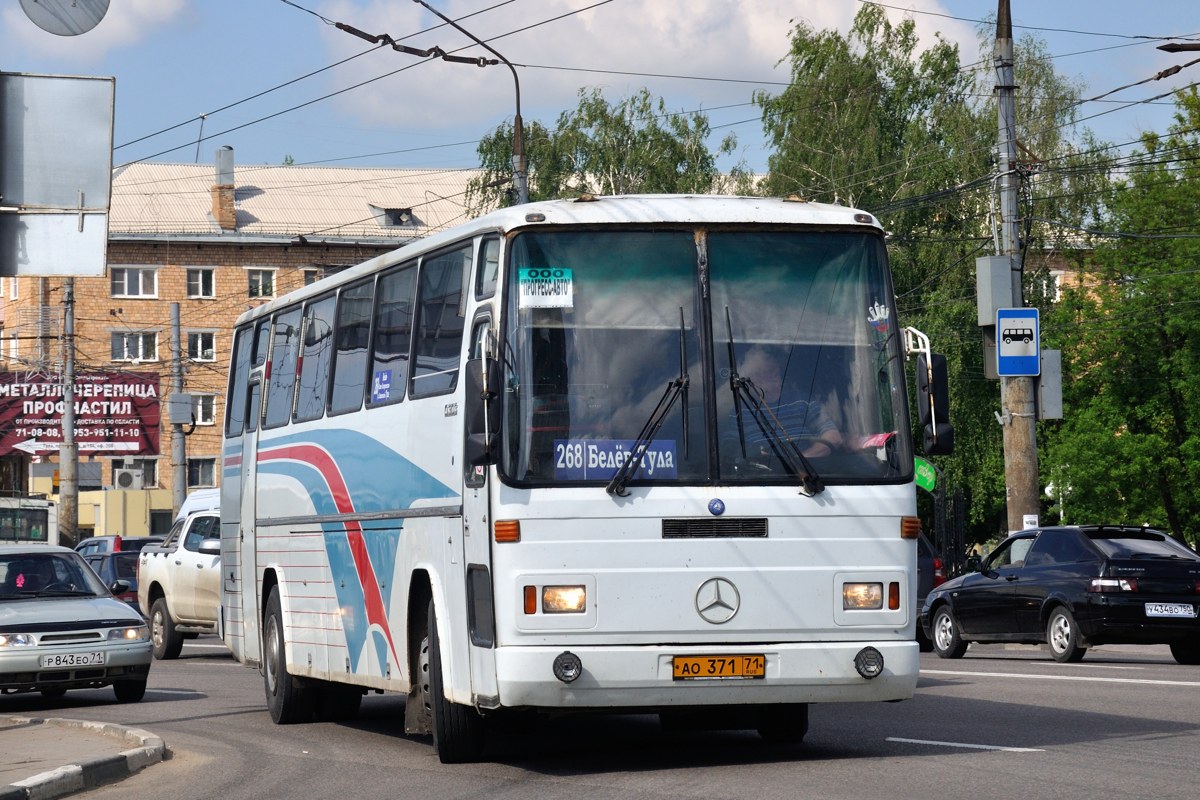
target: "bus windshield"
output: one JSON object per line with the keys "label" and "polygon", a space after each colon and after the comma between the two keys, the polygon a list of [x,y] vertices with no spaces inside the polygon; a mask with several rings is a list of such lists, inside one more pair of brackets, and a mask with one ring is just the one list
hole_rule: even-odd
{"label": "bus windshield", "polygon": [[631,483],[798,483],[804,470],[816,472],[823,483],[899,482],[910,479],[913,465],[899,337],[890,303],[891,291],[882,239],[876,231],[713,227],[704,229],[534,230],[515,235],[509,248],[501,358],[504,365],[502,475],[511,483],[539,485],[610,482],[641,435],[644,451]]}

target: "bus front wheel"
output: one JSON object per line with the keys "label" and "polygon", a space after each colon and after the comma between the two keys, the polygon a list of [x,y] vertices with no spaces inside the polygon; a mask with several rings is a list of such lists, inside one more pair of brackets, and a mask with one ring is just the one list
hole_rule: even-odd
{"label": "bus front wheel", "polygon": [[465,763],[478,761],[482,753],[484,741],[484,720],[474,708],[451,702],[445,697],[440,641],[437,630],[434,603],[430,600],[428,608],[426,642],[421,649],[428,653],[428,686],[426,697],[432,719],[432,736],[435,750],[441,763]]}
{"label": "bus front wheel", "polygon": [[286,655],[281,603],[277,589],[272,589],[266,607],[263,635],[263,666],[264,685],[268,709],[273,721],[278,724],[290,724],[310,721],[314,713],[314,700],[311,689],[300,686],[296,679],[287,672]]}
{"label": "bus front wheel", "polygon": [[759,707],[757,731],[763,739],[771,743],[790,744],[801,743],[808,731],[809,723],[809,705],[805,703],[799,704],[784,704]]}

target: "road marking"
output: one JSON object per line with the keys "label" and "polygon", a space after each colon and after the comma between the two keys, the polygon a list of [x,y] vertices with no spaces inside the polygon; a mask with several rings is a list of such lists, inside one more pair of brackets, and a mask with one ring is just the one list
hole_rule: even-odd
{"label": "road marking", "polygon": [[224,644],[199,644],[185,643],[185,647],[192,649],[229,650]]}
{"label": "road marking", "polygon": [[913,739],[894,737],[888,737],[886,741],[893,742],[939,746],[959,748],[1011,752],[1046,752],[1043,749],[987,745],[979,744],[963,743]]}
{"label": "road marking", "polygon": [[1200,681],[1181,681],[1129,678],[1116,678],[1092,676],[1033,674],[936,670],[921,670],[921,675],[938,675],[976,677],[1055,680],[1068,681],[1155,685],[1189,687],[1200,687]]}
{"label": "road marking", "polygon": [[181,695],[189,696],[204,695],[204,693],[196,690],[179,690],[161,689],[149,688],[147,692],[154,694]]}

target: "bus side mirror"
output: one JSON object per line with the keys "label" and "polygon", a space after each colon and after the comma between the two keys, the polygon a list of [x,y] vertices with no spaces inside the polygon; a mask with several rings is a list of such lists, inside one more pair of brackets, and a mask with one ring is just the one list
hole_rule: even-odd
{"label": "bus side mirror", "polygon": [[467,361],[465,369],[465,459],[468,466],[495,464],[497,444],[499,440],[500,400],[498,389],[501,385],[499,364],[495,359],[474,358]]}
{"label": "bus side mirror", "polygon": [[917,355],[917,400],[919,420],[923,430],[923,449],[927,455],[949,455],[953,449],[953,427],[949,421],[948,374],[945,355],[933,353],[928,363],[924,354]]}

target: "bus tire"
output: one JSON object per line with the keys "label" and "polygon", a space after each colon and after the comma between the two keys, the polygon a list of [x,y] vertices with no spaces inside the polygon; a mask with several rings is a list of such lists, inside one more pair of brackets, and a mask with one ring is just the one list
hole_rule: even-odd
{"label": "bus tire", "polygon": [[445,697],[440,642],[437,630],[434,604],[431,598],[428,608],[427,636],[429,659],[429,701],[432,719],[432,735],[435,751],[442,763],[466,763],[478,761],[482,753],[484,742],[484,720],[474,708],[451,702]]}
{"label": "bus tire", "polygon": [[176,630],[170,615],[165,597],[159,597],[153,603],[150,616],[150,626],[154,658],[161,660],[177,659],[183,647],[183,639],[180,633]]}
{"label": "bus tire", "polygon": [[794,744],[802,742],[808,731],[809,723],[809,706],[806,702],[798,704],[783,704],[763,706],[758,709],[757,731],[762,738],[768,742],[782,744]]}
{"label": "bus tire", "polygon": [[277,724],[291,724],[310,721],[314,713],[314,702],[313,691],[309,688],[300,686],[297,680],[287,672],[286,651],[281,605],[277,588],[273,588],[267,602],[263,633],[263,671],[266,699],[271,718]]}

